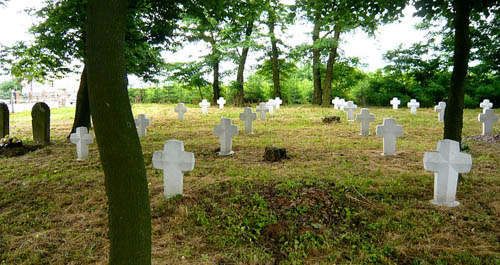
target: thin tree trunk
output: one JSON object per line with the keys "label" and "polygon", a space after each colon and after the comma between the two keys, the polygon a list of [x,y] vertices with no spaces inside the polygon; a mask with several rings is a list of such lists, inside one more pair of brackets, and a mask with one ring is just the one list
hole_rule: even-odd
{"label": "thin tree trunk", "polygon": [[213,63],[213,85],[212,83],[213,91],[213,104],[215,104],[219,98],[220,96],[219,77],[219,58],[216,56],[218,56],[214,50],[213,56],[215,57]]}
{"label": "thin tree trunk", "polygon": [[324,107],[328,107],[331,103],[331,91],[333,75],[333,70],[335,63],[337,55],[338,43],[340,35],[340,27],[336,26],[335,27],[334,37],[332,41],[332,46],[330,49],[329,57],[327,62],[327,66],[325,80],[323,89],[322,100],[322,106]]}
{"label": "thin tree trunk", "polygon": [[108,217],[110,245],[109,264],[135,264],[146,265],[151,264],[151,220],[148,190],[145,167],[140,143],[135,126],[127,91],[127,84],[125,62],[125,31],[128,0],[103,1],[99,0],[89,0],[87,8],[87,74],[91,109],[96,138],[105,177],[106,192],[109,206]]}
{"label": "thin tree trunk", "polygon": [[91,127],[91,113],[90,109],[89,100],[87,80],[87,66],[88,65],[84,64],[84,68],[81,75],[80,83],[77,95],[77,99],[76,103],[75,114],[73,125],[70,134],[76,132],[76,128],[81,127],[86,127],[89,131]]}
{"label": "thin tree trunk", "polygon": [[[320,51],[317,47],[313,47],[312,51],[313,53],[313,75],[314,87],[312,103],[315,104],[321,104],[322,100],[321,76],[321,68]],[[320,29],[319,17],[317,17],[314,22],[314,26],[312,36],[313,41],[313,45],[317,43],[315,42],[319,39]]]}
{"label": "thin tree trunk", "polygon": [[454,24],[455,28],[454,53],[454,65],[451,80],[451,85],[448,91],[448,97],[445,114],[444,129],[444,139],[449,139],[461,142],[462,136],[464,99],[465,87],[465,81],[468,69],[468,65],[471,45],[470,43],[469,28],[470,21],[469,16],[471,11],[469,0],[454,0],[455,18]]}
{"label": "thin tree trunk", "polygon": [[276,19],[273,11],[269,11],[269,18],[268,25],[271,42],[271,53],[272,51],[271,58],[273,78],[273,96],[276,97],[281,97],[280,77],[279,70],[279,52],[277,47],[277,43],[278,41],[275,35],[275,27]]}
{"label": "thin tree trunk", "polygon": [[203,96],[202,91],[200,86],[198,86],[200,96],[200,100],[203,100]]}
{"label": "thin tree trunk", "polygon": [[[237,76],[236,84],[238,93],[237,95],[236,104],[240,106],[245,103],[244,102],[244,71],[246,62],[250,47],[248,46],[244,46],[239,62]],[[254,23],[253,19],[247,24],[245,36],[245,41],[249,42],[253,31]]]}

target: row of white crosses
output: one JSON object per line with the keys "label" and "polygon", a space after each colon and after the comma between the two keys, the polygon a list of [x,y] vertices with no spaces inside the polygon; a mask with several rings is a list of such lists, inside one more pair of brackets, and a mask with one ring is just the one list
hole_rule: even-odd
{"label": "row of white crosses", "polygon": [[[272,114],[274,113],[274,109],[280,109],[280,105],[282,104],[282,100],[278,97],[274,98],[276,99],[269,99],[268,102],[262,103],[261,102],[261,106],[263,104],[270,110],[266,111]],[[209,102],[205,99],[203,99],[199,104],[199,105],[202,109],[202,114],[207,114],[208,112],[208,107],[210,107],[210,102]],[[226,104],[226,100],[222,97],[220,97],[217,101],[218,106],[219,104],[219,109],[223,109],[225,104]],[[265,121],[265,116],[264,119]]]}

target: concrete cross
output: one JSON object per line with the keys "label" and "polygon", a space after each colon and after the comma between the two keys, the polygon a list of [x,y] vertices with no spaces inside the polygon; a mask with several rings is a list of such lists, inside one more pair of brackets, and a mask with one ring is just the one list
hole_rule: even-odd
{"label": "concrete cross", "polygon": [[438,113],[438,121],[440,122],[444,122],[444,118],[446,106],[446,102],[441,102],[443,101],[439,102],[437,106],[435,106],[434,111]]}
{"label": "concrete cross", "polygon": [[369,109],[367,108],[363,108],[361,111],[361,113],[356,115],[356,121],[361,123],[361,131],[360,135],[364,136],[368,136],[369,134],[369,123],[374,121],[374,119],[375,115],[370,113]]}
{"label": "concrete cross", "polygon": [[179,121],[183,121],[184,119],[184,113],[188,112],[187,111],[187,107],[185,107],[183,103],[179,103],[174,109],[175,112],[178,113],[178,117]]}
{"label": "concrete cross", "polygon": [[260,115],[260,120],[262,120],[262,121],[266,120],[266,112],[269,112],[269,108],[265,105],[267,104],[263,102],[256,108],[256,110]]}
{"label": "concrete cross", "polygon": [[352,102],[354,101],[347,101],[349,102],[345,103],[344,107],[343,107],[347,114],[347,120],[350,121],[354,121],[354,113],[357,108],[357,105]]}
{"label": "concrete cross", "polygon": [[238,134],[238,127],[234,125],[232,125],[232,120],[228,118],[222,118],[221,121],[220,125],[214,127],[214,133],[215,135],[220,137],[220,146],[221,144],[219,155],[221,156],[225,156],[230,155],[235,153],[232,150],[232,137],[237,136]]}
{"label": "concrete cross", "polygon": [[447,139],[438,141],[437,152],[426,152],[423,161],[425,170],[434,171],[434,198],[430,202],[435,205],[452,207],[460,204],[455,200],[459,173],[466,173],[470,171],[472,164],[471,155],[460,152],[460,146],[458,142],[452,140]]}
{"label": "concrete cross", "polygon": [[175,140],[169,140],[165,142],[163,151],[154,151],[152,159],[153,167],[159,169],[163,170],[164,182],[164,196],[167,198],[183,193],[183,172],[190,171],[194,169],[195,158],[193,152],[184,152],[184,143],[181,141],[173,139]]}
{"label": "concrete cross", "polygon": [[150,125],[150,120],[146,118],[146,115],[144,114],[139,114],[138,117],[138,119],[135,119],[135,122],[137,129],[139,137],[142,137],[146,136],[146,127]]}
{"label": "concrete cross", "polygon": [[199,103],[199,105],[202,109],[202,113],[204,114],[208,114],[208,107],[210,107],[210,102],[209,102],[205,99],[203,99],[202,102]]}
{"label": "concrete cross", "polygon": [[244,110],[244,112],[240,114],[239,118],[244,121],[245,127],[245,132],[250,134],[254,133],[252,131],[252,122],[257,119],[257,113],[253,112],[251,107],[245,107]]}
{"label": "concrete cross", "polygon": [[411,107],[411,114],[416,114],[417,112],[417,108],[421,107],[420,106],[420,103],[415,100],[416,99],[411,99],[411,101],[407,103],[407,105],[410,109]]}
{"label": "concrete cross", "polygon": [[339,109],[342,111],[344,111],[344,108],[346,103],[345,99],[341,98],[339,104]]}
{"label": "concrete cross", "polygon": [[490,99],[484,99],[483,102],[480,103],[480,108],[483,108],[483,110],[486,109],[490,109],[494,106],[493,105],[489,100]]}
{"label": "concrete cross", "polygon": [[280,105],[282,104],[282,100],[278,97],[277,96],[274,100],[275,106],[276,109],[280,109]]}
{"label": "concrete cross", "polygon": [[219,109],[223,109],[224,108],[224,104],[226,104],[226,100],[222,97],[219,97],[218,101],[217,99],[217,104],[219,105]]}
{"label": "concrete cross", "polygon": [[334,109],[339,109],[340,104],[341,102],[339,97],[335,97],[332,101],[332,104],[334,104]]}
{"label": "concrete cross", "polygon": [[272,115],[274,114],[274,105],[275,107],[274,101],[273,99],[269,99],[269,100],[266,104],[266,105],[269,109],[269,114]]}
{"label": "concrete cross", "polygon": [[492,134],[493,127],[494,123],[498,122],[499,119],[497,115],[494,114],[494,110],[492,109],[485,109],[484,108],[483,113],[478,115],[478,120],[483,123],[482,130],[482,135],[485,136],[491,136]]}
{"label": "concrete cross", "polygon": [[403,130],[402,126],[396,124],[396,120],[392,118],[384,118],[383,125],[376,126],[376,135],[383,137],[383,151],[382,155],[387,156],[391,155],[395,155],[396,151],[396,138],[403,136]]}
{"label": "concrete cross", "polygon": [[393,107],[393,109],[396,109],[394,110],[398,109],[398,105],[399,106],[401,102],[400,101],[397,97],[394,97],[390,102],[390,103]]}
{"label": "concrete cross", "polygon": [[70,134],[70,142],[74,144],[76,144],[77,150],[77,160],[81,161],[85,160],[88,156],[88,145],[93,143],[93,135],[88,133],[88,129],[85,127],[77,127],[75,133]]}

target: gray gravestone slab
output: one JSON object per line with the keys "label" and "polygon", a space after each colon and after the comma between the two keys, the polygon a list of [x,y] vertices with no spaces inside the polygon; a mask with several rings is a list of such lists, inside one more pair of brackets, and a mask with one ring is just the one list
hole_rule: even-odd
{"label": "gray gravestone slab", "polygon": [[3,103],[0,103],[0,138],[3,138],[4,136],[9,134],[9,110],[7,104]]}
{"label": "gray gravestone slab", "polygon": [[32,118],[32,122],[33,138],[35,143],[44,145],[50,143],[50,109],[47,104],[42,102],[38,102],[33,106],[31,114]]}

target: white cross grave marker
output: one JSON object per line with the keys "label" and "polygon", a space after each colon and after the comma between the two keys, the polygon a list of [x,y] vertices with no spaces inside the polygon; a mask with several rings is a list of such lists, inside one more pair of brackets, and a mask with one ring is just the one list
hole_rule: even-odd
{"label": "white cross grave marker", "polygon": [[163,170],[164,182],[164,196],[167,198],[183,193],[183,172],[190,171],[194,169],[195,158],[193,152],[184,152],[184,143],[181,141],[173,139],[175,140],[169,140],[165,142],[163,151],[154,151],[152,159],[153,167],[159,169]]}
{"label": "white cross grave marker", "polygon": [[440,122],[444,122],[444,118],[446,106],[446,102],[441,102],[443,101],[439,102],[437,106],[436,105],[434,109],[438,114],[438,121]]}
{"label": "white cross grave marker", "polygon": [[275,106],[276,109],[280,109],[280,105],[282,104],[282,100],[278,97],[277,96],[274,100]]}
{"label": "white cross grave marker", "polygon": [[220,125],[214,127],[214,133],[215,135],[220,137],[220,146],[221,144],[219,155],[221,156],[225,156],[230,155],[235,153],[232,150],[232,137],[237,136],[238,134],[238,127],[234,125],[232,125],[232,120],[228,118],[222,118],[221,121]]}
{"label": "white cross grave marker", "polygon": [[260,115],[260,120],[264,121],[265,119],[266,121],[266,112],[269,112],[269,108],[265,105],[267,104],[263,102],[256,108],[257,113],[258,111]]}
{"label": "white cross grave marker", "polygon": [[88,133],[88,129],[85,127],[77,127],[75,133],[70,134],[70,142],[74,144],[76,144],[77,150],[77,160],[81,161],[85,160],[88,156],[88,145],[93,143],[93,135]]}
{"label": "white cross grave marker", "polygon": [[370,113],[369,109],[367,108],[363,108],[361,111],[361,113],[356,115],[356,121],[361,123],[361,131],[360,135],[364,136],[368,136],[369,134],[369,123],[374,121],[374,119],[375,115]]}
{"label": "white cross grave marker", "polygon": [[269,114],[272,115],[274,114],[274,101],[273,99],[269,99],[269,100],[266,104],[266,105],[269,109]]}
{"label": "white cross grave marker", "polygon": [[497,115],[494,114],[494,110],[492,109],[483,109],[483,114],[479,114],[478,116],[478,120],[483,123],[482,128],[482,135],[485,136],[491,136],[492,134],[493,127],[494,123],[498,122],[499,119]]}
{"label": "white cross grave marker", "polygon": [[240,114],[239,118],[244,121],[245,125],[245,132],[250,134],[254,133],[252,131],[252,122],[257,119],[257,113],[253,112],[251,107],[245,107],[244,110],[244,112]]}
{"label": "white cross grave marker", "polygon": [[347,116],[347,120],[350,121],[354,121],[354,113],[357,108],[357,105],[352,102],[354,101],[348,101],[344,106],[344,111],[346,111]]}
{"label": "white cross grave marker", "polygon": [[417,112],[417,108],[421,107],[420,106],[420,103],[415,100],[416,99],[411,99],[411,101],[407,103],[407,105],[410,109],[411,107],[411,114],[416,114]]}
{"label": "white cross grave marker", "polygon": [[376,135],[383,137],[383,151],[382,155],[387,156],[391,155],[395,155],[396,151],[396,138],[403,136],[403,130],[402,126],[396,124],[396,120],[392,118],[384,118],[383,125],[376,126]]}
{"label": "white cross grave marker", "polygon": [[332,104],[334,104],[334,109],[339,109],[340,104],[341,102],[339,97],[335,97],[332,101]]}
{"label": "white cross grave marker", "polygon": [[452,140],[447,139],[438,141],[437,152],[426,152],[423,161],[425,170],[434,171],[434,198],[430,202],[435,205],[453,207],[459,205],[459,202],[455,201],[459,173],[466,173],[470,171],[472,164],[471,155],[460,152],[460,146],[458,142]]}
{"label": "white cross grave marker", "polygon": [[222,97],[219,97],[218,101],[217,99],[217,104],[219,105],[219,109],[223,109],[224,108],[224,104],[226,104],[226,100]]}
{"label": "white cross grave marker", "polygon": [[199,103],[199,105],[202,109],[202,113],[204,114],[208,114],[208,107],[210,107],[210,102],[209,102],[205,99],[203,99],[202,102]]}
{"label": "white cross grave marker", "polygon": [[480,108],[486,109],[490,109],[494,106],[493,105],[489,100],[490,99],[484,99],[483,102],[480,103]]}
{"label": "white cross grave marker", "polygon": [[399,106],[401,102],[400,101],[397,97],[394,97],[390,102],[390,103],[393,107],[394,110],[398,109],[398,105]]}
{"label": "white cross grave marker", "polygon": [[339,109],[342,111],[344,111],[344,108],[346,103],[345,99],[341,98],[339,104]]}
{"label": "white cross grave marker", "polygon": [[150,125],[150,120],[146,118],[146,115],[144,114],[139,114],[138,117],[138,119],[135,119],[135,122],[137,129],[139,137],[142,137],[146,136],[146,127]]}
{"label": "white cross grave marker", "polygon": [[178,117],[179,121],[183,121],[184,119],[184,113],[187,112],[187,107],[185,107],[183,103],[179,103],[174,109],[175,112],[178,113]]}

